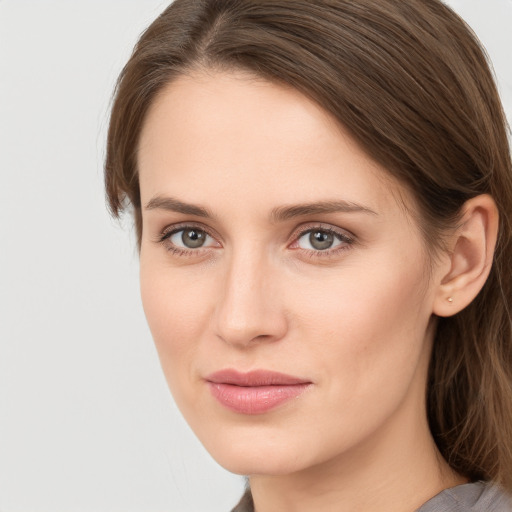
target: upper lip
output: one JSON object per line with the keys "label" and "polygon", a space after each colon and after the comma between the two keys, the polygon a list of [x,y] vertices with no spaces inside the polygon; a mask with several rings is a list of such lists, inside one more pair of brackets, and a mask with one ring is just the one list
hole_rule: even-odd
{"label": "upper lip", "polygon": [[207,376],[206,380],[213,383],[227,384],[248,387],[268,386],[277,385],[294,385],[311,383],[311,381],[302,378],[281,373],[262,369],[255,370],[244,373],[233,369],[223,369]]}

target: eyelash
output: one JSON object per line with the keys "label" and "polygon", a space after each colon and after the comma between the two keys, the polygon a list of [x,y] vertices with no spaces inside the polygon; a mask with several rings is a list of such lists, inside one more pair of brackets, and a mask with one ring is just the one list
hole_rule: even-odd
{"label": "eyelash", "polygon": [[[303,249],[299,247],[291,249],[299,251],[311,259],[318,258],[326,258],[338,256],[342,252],[348,250],[355,241],[354,237],[343,232],[320,224],[316,224],[298,230],[293,233],[292,237],[294,241],[291,245],[295,245],[303,236],[316,231],[320,231],[331,235],[338,239],[341,243],[333,249],[319,250]],[[189,229],[195,229],[204,233],[211,238],[216,238],[205,227],[192,224],[175,225],[172,229],[166,229],[157,237],[156,242],[164,246],[166,250],[177,256],[196,256],[206,250],[210,249],[210,247],[193,249],[185,249],[168,242],[171,237],[177,233]]]}

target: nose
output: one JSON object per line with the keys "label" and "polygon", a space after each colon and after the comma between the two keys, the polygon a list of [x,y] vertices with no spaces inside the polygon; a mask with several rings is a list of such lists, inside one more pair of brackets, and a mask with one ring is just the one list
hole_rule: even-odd
{"label": "nose", "polygon": [[285,336],[287,329],[287,321],[285,311],[285,305],[281,303],[278,289],[280,285],[279,271],[254,252],[247,251],[243,254],[232,255],[231,260],[221,283],[215,314],[215,325],[216,335],[228,344],[241,348],[245,348],[256,343],[277,341]]}

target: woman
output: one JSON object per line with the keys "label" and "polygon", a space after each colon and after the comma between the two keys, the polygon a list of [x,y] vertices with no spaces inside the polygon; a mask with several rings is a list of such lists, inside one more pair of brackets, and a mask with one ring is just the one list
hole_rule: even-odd
{"label": "woman", "polygon": [[143,34],[120,77],[112,110],[106,162],[106,189],[114,215],[131,205],[139,240],[143,305],[170,389],[185,418],[212,456],[228,470],[249,476],[250,487],[235,511],[314,510],[354,511],[512,510],[512,417],[511,260],[512,170],[504,116],[483,51],[464,22],[438,0],[176,0]]}

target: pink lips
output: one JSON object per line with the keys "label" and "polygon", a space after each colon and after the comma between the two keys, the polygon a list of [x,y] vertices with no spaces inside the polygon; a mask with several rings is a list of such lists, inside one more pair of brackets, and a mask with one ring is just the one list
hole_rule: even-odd
{"label": "pink lips", "polygon": [[233,411],[244,414],[262,414],[302,394],[311,382],[295,377],[279,373],[262,370],[258,370],[245,373],[241,373],[232,369],[226,369],[209,375],[206,380],[214,397],[224,406]]}

